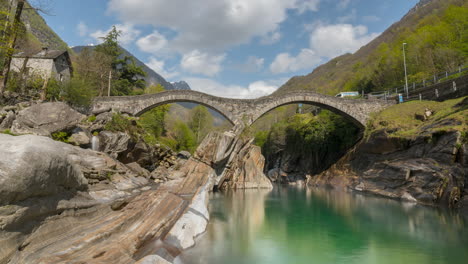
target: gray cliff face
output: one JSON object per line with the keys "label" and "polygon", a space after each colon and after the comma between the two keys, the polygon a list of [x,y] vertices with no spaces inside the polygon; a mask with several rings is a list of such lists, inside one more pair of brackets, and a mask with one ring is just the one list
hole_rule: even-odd
{"label": "gray cliff face", "polygon": [[180,81],[178,82],[173,82],[171,83],[174,88],[174,89],[179,90],[191,90],[191,87],[184,81]]}
{"label": "gray cliff face", "polygon": [[440,205],[455,208],[468,208],[468,182],[467,143],[461,133],[456,131],[445,131],[429,134],[423,134],[414,139],[409,139],[387,136],[384,130],[371,135],[368,139],[363,141],[359,144],[341,160],[327,171],[317,176],[309,177],[308,184],[313,186],[318,185],[327,185],[347,187],[359,191],[430,205]]}

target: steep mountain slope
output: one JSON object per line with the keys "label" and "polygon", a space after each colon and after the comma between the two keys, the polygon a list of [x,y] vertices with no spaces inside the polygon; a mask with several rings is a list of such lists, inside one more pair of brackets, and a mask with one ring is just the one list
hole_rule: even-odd
{"label": "steep mountain slope", "polygon": [[352,90],[363,90],[367,92],[393,86],[403,85],[404,75],[403,69],[402,43],[408,42],[407,51],[408,68],[410,81],[419,81],[439,72],[456,70],[458,66],[468,62],[468,2],[464,0],[422,0],[399,21],[390,27],[378,37],[353,54],[346,54],[333,59],[327,63],[318,67],[311,73],[305,76],[295,76],[275,92],[280,93],[293,90],[312,90],[322,93],[333,95],[341,91]]}
{"label": "steep mountain slope", "polygon": [[[24,33],[20,35],[19,39],[17,41],[17,49],[24,51],[28,51],[32,52],[36,51],[40,51],[42,47],[47,47],[51,49],[67,49],[68,45],[48,26],[46,22],[38,12],[27,3],[26,4],[22,13],[21,20],[24,25]],[[8,5],[7,1],[3,0],[0,3],[0,10],[6,11]]]}
{"label": "steep mountain slope", "polygon": [[180,90],[191,90],[190,86],[184,81],[181,81],[177,82],[173,82],[171,83],[175,89]]}
{"label": "steep mountain slope", "polygon": [[[167,90],[171,90],[175,89],[172,84],[168,82],[160,75],[150,68],[136,57],[124,48],[120,47],[122,51],[122,56],[126,56],[131,57],[135,60],[136,65],[142,67],[143,71],[146,72],[147,76],[145,78],[146,83],[155,85],[160,84]],[[76,46],[71,48],[76,54],[80,53],[84,48],[93,48],[93,46]]]}

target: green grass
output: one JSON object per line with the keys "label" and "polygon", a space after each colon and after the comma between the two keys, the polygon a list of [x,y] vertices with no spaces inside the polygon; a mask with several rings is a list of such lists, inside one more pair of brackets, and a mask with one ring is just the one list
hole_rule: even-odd
{"label": "green grass", "polygon": [[[366,137],[376,131],[385,130],[391,136],[410,138],[414,138],[422,132],[423,128],[445,120],[453,120],[461,124],[453,125],[448,124],[435,126],[429,130],[430,132],[447,131],[452,131],[454,130],[461,131],[465,136],[468,130],[468,106],[456,106],[468,97],[465,97],[442,102],[428,101],[414,101],[402,104],[394,105],[377,114],[373,115],[368,123],[366,130]],[[423,115],[426,108],[434,111],[434,114],[424,121],[416,119],[416,115]]]}
{"label": "green grass", "polygon": [[0,133],[9,135],[13,136],[17,136],[17,135],[13,133],[8,129],[5,130],[1,131],[0,132]]}

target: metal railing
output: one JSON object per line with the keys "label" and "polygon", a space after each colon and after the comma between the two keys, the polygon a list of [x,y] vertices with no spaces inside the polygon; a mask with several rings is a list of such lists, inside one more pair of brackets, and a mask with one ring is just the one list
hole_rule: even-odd
{"label": "metal railing", "polygon": [[442,99],[449,94],[458,93],[462,95],[467,93],[460,93],[460,90],[468,89],[468,78],[460,78],[468,75],[468,66],[460,66],[457,71],[440,73],[433,76],[433,78],[423,80],[417,83],[415,82],[408,84],[408,91],[404,85],[380,91],[373,92],[363,95],[364,98],[369,99],[392,100],[400,101],[398,97],[402,94],[402,102],[418,100],[433,100]]}

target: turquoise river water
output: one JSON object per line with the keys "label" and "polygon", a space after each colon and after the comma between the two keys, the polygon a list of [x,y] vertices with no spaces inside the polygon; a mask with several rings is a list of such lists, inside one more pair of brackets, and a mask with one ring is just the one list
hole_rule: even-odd
{"label": "turquoise river water", "polygon": [[383,263],[423,264],[432,263],[468,263],[468,226],[467,219],[455,213],[382,198],[322,189],[307,189],[296,187],[276,187],[271,191],[251,190],[212,194],[209,207],[211,219],[206,232],[198,238],[196,246],[185,252],[176,262],[187,264],[201,263],[206,264],[261,264],[342,263],[350,264]]}

